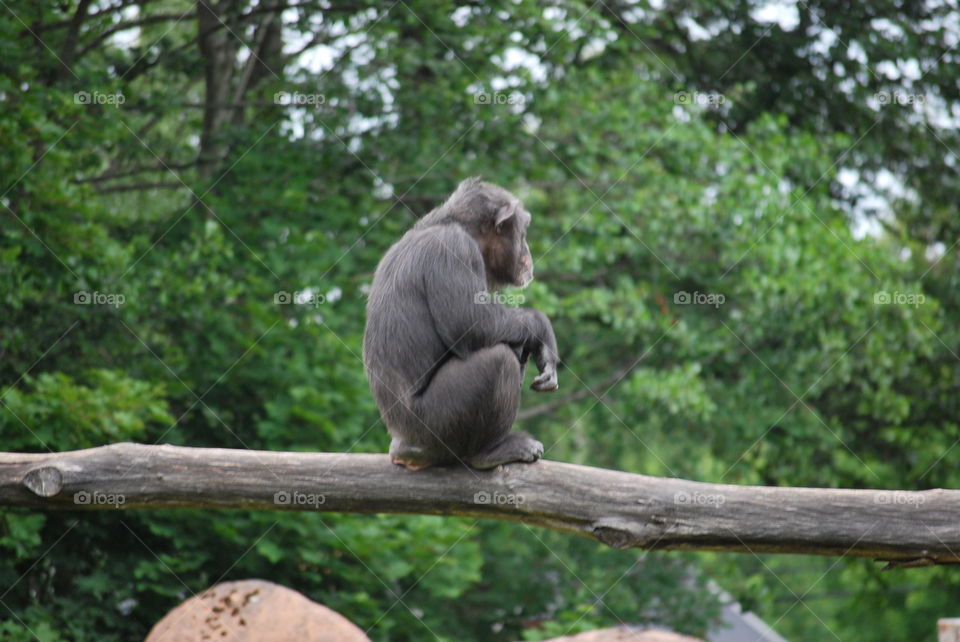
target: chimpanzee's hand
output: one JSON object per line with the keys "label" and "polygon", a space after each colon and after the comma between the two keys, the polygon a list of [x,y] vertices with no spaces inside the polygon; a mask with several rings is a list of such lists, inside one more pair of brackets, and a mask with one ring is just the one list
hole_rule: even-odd
{"label": "chimpanzee's hand", "polygon": [[558,390],[558,379],[555,363],[548,363],[542,368],[540,374],[532,380],[531,389],[540,392],[550,392]]}
{"label": "chimpanzee's hand", "polygon": [[559,360],[557,353],[555,340],[549,323],[544,314],[543,318],[549,330],[548,341],[543,342],[534,352],[534,359],[540,374],[532,381],[531,389],[540,392],[551,392],[558,389],[558,380],[556,367]]}

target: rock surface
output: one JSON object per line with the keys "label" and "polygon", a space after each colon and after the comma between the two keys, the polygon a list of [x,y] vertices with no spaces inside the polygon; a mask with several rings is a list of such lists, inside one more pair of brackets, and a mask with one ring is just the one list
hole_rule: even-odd
{"label": "rock surface", "polygon": [[275,640],[303,640],[333,642],[370,642],[364,632],[340,614],[308,599],[296,591],[262,580],[243,580],[217,584],[176,607],[154,626],[145,642],[267,642]]}

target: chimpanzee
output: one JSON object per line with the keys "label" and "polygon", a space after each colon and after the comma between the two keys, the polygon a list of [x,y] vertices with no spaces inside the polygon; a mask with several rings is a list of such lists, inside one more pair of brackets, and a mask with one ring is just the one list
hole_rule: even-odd
{"label": "chimpanzee", "polygon": [[533,278],[533,261],[525,238],[531,217],[514,195],[499,186],[471,177],[463,181],[445,202],[418,221],[384,256],[376,269],[369,295],[363,350],[365,369],[380,413],[392,438],[390,453],[393,462],[411,469],[460,462],[481,470],[512,462],[534,462],[542,456],[543,445],[523,431],[510,431],[518,410],[525,363],[531,355],[539,371],[530,387],[539,392],[556,391],[558,352],[552,325],[547,316],[536,309],[504,306],[494,293],[506,285],[525,287]]}

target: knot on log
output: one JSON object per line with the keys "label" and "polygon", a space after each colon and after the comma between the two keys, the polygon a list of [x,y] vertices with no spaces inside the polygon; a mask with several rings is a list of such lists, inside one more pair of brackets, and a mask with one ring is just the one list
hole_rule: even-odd
{"label": "knot on log", "polygon": [[610,524],[609,522],[598,522],[592,529],[592,534],[601,542],[616,549],[625,549],[635,545],[637,539],[634,534],[627,529],[620,526]]}
{"label": "knot on log", "polygon": [[23,478],[22,482],[24,486],[35,494],[42,497],[51,497],[57,494],[62,490],[63,484],[62,474],[58,468],[48,466],[31,470]]}

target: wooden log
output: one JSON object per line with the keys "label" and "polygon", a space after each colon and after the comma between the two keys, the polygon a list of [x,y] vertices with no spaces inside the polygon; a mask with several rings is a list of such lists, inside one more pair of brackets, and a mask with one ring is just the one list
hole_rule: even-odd
{"label": "wooden log", "polygon": [[960,563],[960,491],[936,489],[920,491],[828,489],[724,485],[648,476],[549,461],[503,466],[489,472],[460,467],[434,468],[414,472],[392,465],[386,455],[252,451],[122,443],[80,451],[40,454],[0,453],[0,505],[29,507],[38,509],[113,510],[174,508],[271,510],[452,515],[513,520],[592,538],[617,548],[811,554],[868,557],[899,567]]}

